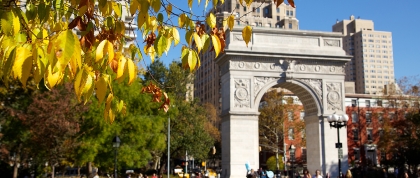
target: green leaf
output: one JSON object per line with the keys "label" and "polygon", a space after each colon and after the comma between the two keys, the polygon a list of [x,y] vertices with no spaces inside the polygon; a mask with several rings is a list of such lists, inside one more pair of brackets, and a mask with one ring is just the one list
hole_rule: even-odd
{"label": "green leaf", "polygon": [[201,37],[201,41],[203,44],[202,50],[205,51],[203,52],[207,51],[210,46],[210,39],[208,34],[203,34]]}
{"label": "green leaf", "polygon": [[154,45],[155,51],[159,57],[161,56],[166,49],[167,41],[166,37],[162,35],[159,35],[154,42]]}

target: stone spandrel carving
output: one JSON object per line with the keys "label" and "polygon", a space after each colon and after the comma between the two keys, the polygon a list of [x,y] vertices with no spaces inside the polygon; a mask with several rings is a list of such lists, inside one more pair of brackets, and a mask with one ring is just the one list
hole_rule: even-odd
{"label": "stone spandrel carving", "polygon": [[340,47],[340,41],[338,40],[325,39],[324,42],[324,46],[327,46]]}
{"label": "stone spandrel carving", "polygon": [[338,83],[328,83],[326,84],[327,90],[327,97],[326,95],[327,103],[327,109],[330,110],[342,110],[342,102],[343,100],[341,94],[341,84],[337,82]]}
{"label": "stone spandrel carving", "polygon": [[235,84],[234,101],[234,107],[239,108],[250,108],[250,83],[251,83],[250,79],[234,79]]}
{"label": "stone spandrel carving", "polygon": [[254,97],[258,94],[261,89],[268,83],[275,80],[279,80],[279,77],[254,77]]}
{"label": "stone spandrel carving", "polygon": [[316,94],[321,101],[322,101],[322,80],[320,79],[298,79],[301,81],[311,87],[316,93]]}

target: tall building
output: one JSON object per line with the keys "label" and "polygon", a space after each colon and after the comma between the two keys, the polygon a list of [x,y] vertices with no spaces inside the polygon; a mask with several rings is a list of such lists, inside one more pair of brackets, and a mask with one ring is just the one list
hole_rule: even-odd
{"label": "tall building", "polygon": [[[218,27],[221,27],[222,20],[218,19],[224,18],[233,13],[237,17],[235,26],[250,25],[256,28],[279,28],[296,30],[299,29],[298,21],[296,18],[296,9],[284,3],[277,8],[271,1],[265,0],[256,0],[249,6],[239,4],[238,1],[230,0],[226,0],[224,4],[216,8],[213,12],[218,18],[217,22],[219,22]],[[213,51],[208,51],[199,55],[201,60],[201,67],[197,70],[194,85],[195,89],[194,96],[200,98],[202,103],[210,103],[214,105],[219,112],[221,109],[221,102],[219,74],[219,67],[215,62],[215,55]]]}
{"label": "tall building", "polygon": [[394,83],[394,74],[392,38],[392,33],[384,31],[375,31],[373,20],[355,19],[353,15],[347,20],[337,21],[332,28],[333,32],[339,32],[343,33],[343,48],[349,55],[353,55],[352,59],[346,66],[346,73],[345,80],[355,82],[355,89],[356,93],[367,94],[380,94],[384,87],[384,85]]}

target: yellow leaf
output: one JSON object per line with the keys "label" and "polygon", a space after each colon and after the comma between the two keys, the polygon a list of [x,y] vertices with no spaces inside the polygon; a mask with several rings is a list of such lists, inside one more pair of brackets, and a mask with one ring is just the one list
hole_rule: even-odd
{"label": "yellow leaf", "polygon": [[161,5],[161,0],[152,0],[152,3],[153,9],[155,13],[159,12]]}
{"label": "yellow leaf", "polygon": [[147,14],[147,10],[146,12],[140,12],[138,16],[138,19],[137,24],[140,29],[144,23],[150,20],[148,19],[150,18],[148,12]]}
{"label": "yellow leaf", "polygon": [[65,31],[60,33],[57,38],[54,42],[54,50],[55,56],[58,60],[60,64],[61,64],[60,69],[64,71],[65,67],[69,62],[73,56],[74,54],[75,41],[79,41],[77,39],[71,30],[67,30]]}
{"label": "yellow leaf", "polygon": [[117,72],[116,79],[120,79],[123,76],[124,72],[124,71],[126,64],[127,59],[122,55],[117,55],[119,56],[118,61],[118,67]]}
{"label": "yellow leaf", "polygon": [[50,64],[48,68],[48,69],[45,73],[44,77],[45,85],[48,89],[51,89],[61,82],[63,78],[64,74],[61,72],[54,72],[53,68]]}
{"label": "yellow leaf", "polygon": [[122,13],[122,8],[121,4],[116,2],[112,2],[112,7],[116,16],[119,17],[121,17]]}
{"label": "yellow leaf", "polygon": [[152,63],[154,62],[155,56],[155,52],[154,47],[150,47],[148,49],[147,46],[144,46],[144,51],[146,55],[150,56]]}
{"label": "yellow leaf", "polygon": [[74,81],[74,85],[75,93],[79,101],[81,101],[82,90],[83,90],[87,76],[87,72],[86,74],[85,70],[79,70],[79,72],[78,72]]}
{"label": "yellow leaf", "polygon": [[130,1],[130,14],[133,15],[134,15],[139,7],[139,2],[137,0],[134,0]]}
{"label": "yellow leaf", "polygon": [[212,13],[210,13],[208,17],[207,15],[206,21],[208,25],[212,28],[214,28],[216,25],[216,18],[214,14]]}
{"label": "yellow leaf", "polygon": [[213,7],[216,8],[218,4],[218,0],[212,0],[213,4]]}
{"label": "yellow leaf", "polygon": [[22,84],[25,89],[26,87],[26,82],[31,72],[32,68],[32,55],[30,50],[24,47],[18,47],[16,52],[16,56],[14,62],[13,67],[12,69],[14,78],[18,78]]}
{"label": "yellow leaf", "polygon": [[85,105],[89,100],[94,90],[93,79],[94,74],[93,73],[89,73],[91,74],[88,74],[88,77],[86,81],[85,87],[83,89],[83,93],[82,97],[83,96],[85,101],[84,102]]}
{"label": "yellow leaf", "polygon": [[167,48],[167,40],[165,36],[163,35],[159,35],[156,39],[153,46],[154,46],[156,52],[159,57],[160,57]]}
{"label": "yellow leaf", "polygon": [[96,50],[96,53],[95,62],[101,62],[104,57],[104,55],[108,54],[108,61],[112,60],[114,57],[113,44],[107,40],[103,40],[98,46]]}
{"label": "yellow leaf", "polygon": [[172,35],[174,42],[174,46],[178,46],[177,45],[180,41],[180,36],[178,31],[175,26],[174,28],[173,26],[172,31]]}
{"label": "yellow leaf", "polygon": [[173,40],[173,37],[169,37],[165,38],[167,39],[165,52],[167,56],[169,50],[170,50],[171,45]]}
{"label": "yellow leaf", "polygon": [[188,0],[188,5],[191,10],[192,6],[193,0]]}
{"label": "yellow leaf", "polygon": [[242,31],[242,35],[243,39],[245,42],[247,47],[248,47],[248,43],[250,42],[252,34],[252,27],[248,25],[249,26],[244,27]]}
{"label": "yellow leaf", "polygon": [[149,18],[147,24],[150,30],[155,31],[157,28],[157,20],[155,16],[153,16]]}
{"label": "yellow leaf", "polygon": [[203,43],[203,47],[202,49],[203,51],[207,51],[210,45],[210,39],[208,34],[203,34],[201,37],[201,42]]}
{"label": "yellow leaf", "polygon": [[41,47],[35,46],[33,52],[33,59],[36,63],[36,66],[34,74],[34,79],[36,84],[38,85],[39,81],[40,82],[44,75],[47,69],[48,61],[48,60],[45,55],[43,48]]}
{"label": "yellow leaf", "polygon": [[111,124],[114,120],[113,115],[111,108],[111,106],[113,98],[113,94],[111,93],[110,93],[107,98],[106,101],[104,116],[104,119],[107,120],[108,118],[108,116],[111,122]]}
{"label": "yellow leaf", "polygon": [[19,32],[20,30],[20,23],[19,18],[14,12],[13,15],[13,31],[16,36]]}
{"label": "yellow leaf", "polygon": [[239,0],[239,4],[242,5],[243,5],[243,0]]}
{"label": "yellow leaf", "polygon": [[182,68],[187,69],[189,66],[188,61],[189,49],[187,47],[183,46],[182,48],[181,57],[182,64]]}
{"label": "yellow leaf", "polygon": [[107,90],[108,83],[109,77],[109,75],[105,74],[101,76],[100,76],[96,82],[95,84],[96,88],[96,96],[98,99],[100,105],[102,102],[105,98]]}
{"label": "yellow leaf", "polygon": [[132,60],[130,59],[128,59],[127,62],[127,71],[129,79],[128,84],[130,85],[135,79],[137,75],[136,70],[136,66]]}
{"label": "yellow leaf", "polygon": [[227,19],[227,23],[230,30],[232,30],[234,26],[235,15],[234,17],[234,15],[230,15]]}
{"label": "yellow leaf", "polygon": [[190,30],[188,31],[187,31],[185,35],[185,39],[189,46],[190,48],[192,44],[192,40],[193,32],[194,31]]}
{"label": "yellow leaf", "polygon": [[[197,52],[193,50],[191,51],[192,55],[192,65],[190,68],[190,72],[191,71],[198,69],[198,68],[200,65],[199,57]],[[192,70],[191,68],[192,67]]]}
{"label": "yellow leaf", "polygon": [[193,35],[196,46],[198,50],[198,52],[200,52],[203,46],[202,41],[201,43],[201,39],[197,33],[198,32],[194,32]]}
{"label": "yellow leaf", "polygon": [[180,15],[178,19],[178,25],[180,28],[184,28],[182,27],[184,26],[187,19],[186,13],[185,15],[184,13]]}
{"label": "yellow leaf", "polygon": [[218,36],[214,35],[211,35],[213,47],[215,52],[215,56],[216,58],[219,54],[221,50],[221,46],[220,39],[219,40]]}
{"label": "yellow leaf", "polygon": [[224,0],[220,0],[220,4],[224,4]]}
{"label": "yellow leaf", "polygon": [[245,0],[246,4],[248,7],[252,4],[253,0]]}
{"label": "yellow leaf", "polygon": [[172,4],[168,4],[166,8],[166,10],[168,18],[170,18],[170,16],[172,12]]}

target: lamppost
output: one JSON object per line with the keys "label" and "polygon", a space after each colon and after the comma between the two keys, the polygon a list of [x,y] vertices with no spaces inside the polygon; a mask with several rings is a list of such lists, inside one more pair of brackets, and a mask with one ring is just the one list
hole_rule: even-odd
{"label": "lamppost", "polygon": [[113,142],[113,146],[115,149],[114,169],[114,178],[117,178],[117,159],[118,149],[120,145],[121,142],[119,137],[117,136],[115,136],[112,142]]}
{"label": "lamppost", "polygon": [[327,119],[330,124],[330,128],[331,127],[337,128],[337,135],[338,141],[336,144],[336,148],[338,148],[338,164],[339,172],[339,176],[340,178],[342,174],[341,167],[341,159],[343,158],[342,143],[340,143],[340,140],[339,129],[343,127],[346,127],[347,123],[347,122],[349,119],[347,115],[345,114],[341,115],[333,114],[329,116],[328,117]]}
{"label": "lamppost", "polygon": [[294,166],[293,164],[295,160],[295,152],[296,148],[292,143],[289,148],[290,155],[291,169],[292,178],[293,178],[295,177],[294,172]]}

